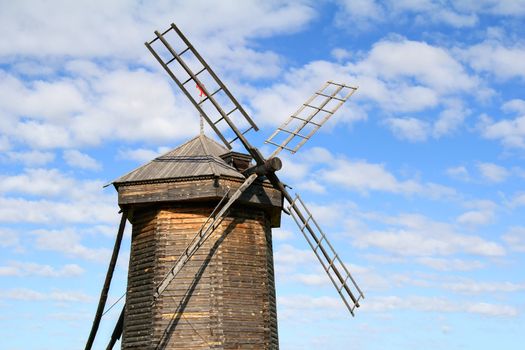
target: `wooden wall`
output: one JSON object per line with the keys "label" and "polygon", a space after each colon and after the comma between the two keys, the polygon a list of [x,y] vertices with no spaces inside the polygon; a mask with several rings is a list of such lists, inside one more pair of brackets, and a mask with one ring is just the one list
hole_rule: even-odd
{"label": "wooden wall", "polygon": [[235,208],[203,246],[199,250],[152,307],[151,304],[153,291],[208,216],[212,208],[189,206],[164,206],[137,209],[132,218],[133,232],[126,310],[122,349],[278,349],[277,326],[270,223],[269,219],[263,210],[245,207]]}

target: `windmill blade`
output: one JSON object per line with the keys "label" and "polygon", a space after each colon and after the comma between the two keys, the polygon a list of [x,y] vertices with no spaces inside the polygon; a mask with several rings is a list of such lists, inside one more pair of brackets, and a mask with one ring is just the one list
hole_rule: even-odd
{"label": "windmill blade", "polygon": [[269,158],[274,157],[284,149],[293,154],[309,140],[317,131],[350,97],[358,88],[342,84],[328,81],[304,103],[300,106],[298,110],[289,117],[265,142],[277,147]]}
{"label": "windmill blade", "polygon": [[339,294],[350,313],[354,316],[354,309],[360,306],[359,301],[365,297],[363,293],[327,238],[300,197],[297,195],[290,204],[288,208],[294,220],[303,234]]}
{"label": "windmill blade", "polygon": [[[219,137],[228,149],[232,148],[231,143],[238,139],[242,142],[244,146],[249,147],[243,135],[252,130],[258,131],[258,127],[227,88],[179,29],[172,23],[169,29],[162,33],[155,31],[156,37],[152,41],[144,43],[146,46],[199,112]],[[203,98],[198,102],[189,91],[187,87],[188,82],[196,87]],[[220,130],[224,126],[229,127],[235,135],[232,139],[228,140]],[[235,122],[245,127],[244,132],[238,129]]]}
{"label": "windmill blade", "polygon": [[230,208],[246,189],[254,182],[258,175],[254,173],[250,175],[229,199],[225,205],[216,213],[216,212],[223,202],[227,197],[229,192],[227,192],[205,222],[201,227],[196,235],[184,250],[168,273],[159,284],[154,294],[154,301],[161,295],[180,271],[218,226]]}
{"label": "windmill blade", "polygon": [[108,292],[110,287],[113,274],[117,260],[122,240],[127,218],[127,211],[123,210],[121,219],[115,243],[112,255],[100,297],[94,320],[92,326],[88,339],[85,346],[85,350],[90,350],[94,341],[104,310],[108,295]]}

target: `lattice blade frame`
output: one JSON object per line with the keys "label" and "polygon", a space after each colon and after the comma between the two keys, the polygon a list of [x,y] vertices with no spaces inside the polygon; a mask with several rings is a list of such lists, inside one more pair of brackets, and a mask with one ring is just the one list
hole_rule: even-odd
{"label": "lattice blade frame", "polygon": [[[269,158],[277,156],[282,150],[286,150],[294,154],[316,133],[318,129],[326,123],[330,118],[351,96],[358,88],[344,84],[336,83],[332,81],[328,81],[304,103],[279,127],[275,131],[265,142],[277,147]],[[277,138],[284,134],[286,136],[282,141],[278,143]],[[292,144],[297,138],[301,140],[294,145]],[[311,104],[315,101],[317,105]],[[300,133],[305,130],[307,133]],[[330,88],[334,91],[329,92]],[[320,102],[315,100],[321,99]]]}
{"label": "lattice blade frame", "polygon": [[[156,38],[144,44],[179,87],[211,127],[228,149],[232,148],[232,143],[238,138],[247,149],[249,145],[243,136],[250,130],[258,131],[258,127],[228,89],[180,30],[172,22],[171,27],[161,33],[155,30]],[[219,123],[225,122],[236,136],[230,140],[221,132]],[[199,101],[189,91],[186,85],[191,82],[205,97]],[[171,43],[165,38],[170,34],[175,34],[174,39],[186,47],[181,51],[177,52],[175,43]],[[182,56],[191,52],[198,66],[198,72]],[[231,118],[237,116],[237,123],[247,124],[247,128],[242,132]],[[214,88],[211,92],[203,81],[205,75]],[[166,59],[162,57],[161,50],[169,55]],[[157,49],[152,45],[157,45],[159,41],[163,45]],[[222,97],[222,101],[218,98],[220,93]],[[226,104],[232,108],[224,108]]]}
{"label": "lattice blade frame", "polygon": [[297,225],[315,254],[350,313],[354,316],[354,309],[359,306],[359,300],[364,299],[364,295],[345,265],[340,258],[312,215],[298,195],[296,195],[295,199],[289,204],[288,209]]}

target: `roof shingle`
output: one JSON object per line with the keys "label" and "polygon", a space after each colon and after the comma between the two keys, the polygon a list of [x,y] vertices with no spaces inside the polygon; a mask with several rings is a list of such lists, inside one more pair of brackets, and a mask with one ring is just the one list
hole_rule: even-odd
{"label": "roof shingle", "polygon": [[226,176],[244,179],[245,177],[234,168],[226,163],[220,156],[229,152],[226,148],[204,135],[199,135],[180,146],[158,157],[123,176],[113,181],[114,185],[133,182],[156,181],[184,178],[207,176]]}

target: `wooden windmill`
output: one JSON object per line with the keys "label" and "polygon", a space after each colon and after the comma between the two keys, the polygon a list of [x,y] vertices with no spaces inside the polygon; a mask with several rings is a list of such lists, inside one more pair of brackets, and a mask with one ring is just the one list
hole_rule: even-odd
{"label": "wooden windmill", "polygon": [[[172,25],[145,45],[221,140],[221,145],[202,134],[114,181],[122,211],[122,217],[112,257],[91,331],[85,349],[91,349],[104,309],[126,221],[130,221],[133,226],[126,302],[107,348],[111,349],[123,334],[122,349],[278,349],[278,344],[271,228],[280,226],[281,212],[291,215],[329,277],[346,307],[352,315],[364,295],[317,223],[298,195],[293,197],[276,175],[282,164],[277,156],[283,149],[295,153],[334,113],[354,93],[357,88],[329,81],[300,107],[266,142],[276,148],[268,159],[245,138],[248,132],[258,130],[257,126],[230,92],[179,29]],[[240,142],[248,154],[230,151],[234,141]],[[200,98],[194,97],[190,90],[197,86]]]}

